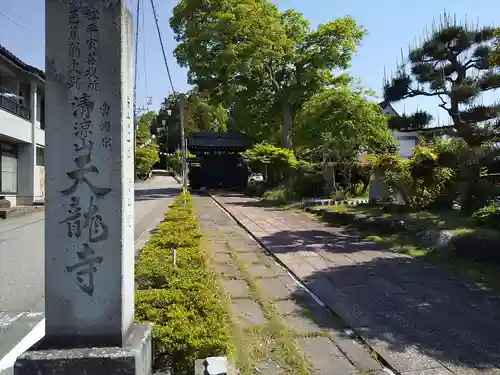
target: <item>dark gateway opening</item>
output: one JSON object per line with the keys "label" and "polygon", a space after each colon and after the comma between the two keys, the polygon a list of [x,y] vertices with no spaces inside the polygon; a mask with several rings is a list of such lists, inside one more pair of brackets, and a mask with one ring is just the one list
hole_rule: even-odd
{"label": "dark gateway opening", "polygon": [[239,155],[251,147],[252,143],[249,137],[245,133],[219,132],[200,132],[189,135],[187,139],[188,151],[196,156],[188,159],[189,167],[189,172],[188,177],[191,188],[198,189],[203,187],[209,189],[228,189],[243,190],[247,187],[248,177],[248,167],[246,161]]}

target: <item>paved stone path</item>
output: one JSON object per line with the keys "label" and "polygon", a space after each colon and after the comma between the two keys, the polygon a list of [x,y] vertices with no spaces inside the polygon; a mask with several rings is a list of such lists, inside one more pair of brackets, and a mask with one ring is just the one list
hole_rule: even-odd
{"label": "paved stone path", "polygon": [[[370,352],[361,344],[350,337],[349,332],[341,321],[324,307],[319,305],[283,268],[279,267],[269,255],[255,243],[253,239],[208,197],[193,196],[195,207],[205,238],[209,240],[207,247],[211,248],[212,265],[221,278],[221,287],[228,295],[233,317],[237,325],[247,332],[252,332],[255,341],[242,346],[257,344],[260,353],[254,363],[249,363],[251,374],[274,375],[300,374],[300,365],[287,363],[287,358],[276,341],[285,340],[281,343],[291,355],[295,349],[311,375],[329,375],[333,374],[346,375],[363,374],[380,375],[384,373],[379,364],[370,356]],[[243,351],[253,351],[249,348],[239,348]],[[243,366],[240,359],[239,368]]]}
{"label": "paved stone path", "polygon": [[[498,296],[447,275],[437,267],[407,256],[388,251],[374,243],[363,241],[347,233],[341,228],[329,227],[300,213],[261,206],[256,200],[239,195],[221,193],[214,197],[321,299],[360,335],[400,374],[500,374],[500,300]],[[302,304],[296,294],[292,294],[298,305]],[[322,328],[331,328],[327,321]]]}

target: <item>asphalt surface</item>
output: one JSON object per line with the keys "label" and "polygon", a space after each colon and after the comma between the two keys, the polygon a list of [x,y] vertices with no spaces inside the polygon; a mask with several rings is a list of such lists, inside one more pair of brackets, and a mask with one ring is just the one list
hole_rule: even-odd
{"label": "asphalt surface", "polygon": [[[8,352],[10,347],[14,347],[19,339],[18,335],[28,333],[33,327],[33,322],[25,324],[16,324],[25,318],[34,318],[35,322],[43,319],[44,284],[44,212],[38,212],[24,216],[0,221],[0,373],[2,369],[2,359]],[[174,179],[163,172],[157,171],[151,179],[135,184],[135,235],[136,245],[145,239],[149,230],[154,228],[163,218],[164,213],[171,202],[180,191],[180,186]],[[16,330],[22,333],[13,334],[15,324]]]}

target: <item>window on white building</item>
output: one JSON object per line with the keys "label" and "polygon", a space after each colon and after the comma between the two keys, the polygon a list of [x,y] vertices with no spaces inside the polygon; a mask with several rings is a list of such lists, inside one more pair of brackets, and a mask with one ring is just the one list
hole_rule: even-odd
{"label": "window on white building", "polygon": [[11,145],[5,144],[0,144],[0,192],[9,194],[10,193],[17,193],[18,185],[18,168],[17,151],[16,147]]}
{"label": "window on white building", "polygon": [[36,165],[39,166],[44,166],[44,148],[42,147],[38,147],[37,145],[36,152]]}

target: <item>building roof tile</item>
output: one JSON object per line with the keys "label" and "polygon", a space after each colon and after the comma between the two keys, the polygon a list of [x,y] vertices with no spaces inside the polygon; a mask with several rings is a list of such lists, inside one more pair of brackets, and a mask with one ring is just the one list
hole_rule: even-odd
{"label": "building roof tile", "polygon": [[25,71],[33,74],[36,75],[42,79],[45,80],[45,73],[41,70],[37,68],[27,64],[21,60],[11,52],[1,45],[0,46],[0,55],[12,63],[12,64]]}

